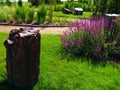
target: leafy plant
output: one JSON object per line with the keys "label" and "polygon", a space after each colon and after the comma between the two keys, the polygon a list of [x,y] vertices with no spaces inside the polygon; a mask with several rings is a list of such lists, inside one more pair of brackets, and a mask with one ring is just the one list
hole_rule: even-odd
{"label": "leafy plant", "polygon": [[64,9],[65,8],[72,10],[74,9],[74,6],[72,2],[68,1],[65,3]]}
{"label": "leafy plant", "polygon": [[7,18],[6,12],[3,12],[3,8],[0,7],[0,14],[1,12],[0,17],[0,22],[4,22],[8,19]]}
{"label": "leafy plant", "polygon": [[1,9],[6,13],[6,17],[7,21],[6,19],[7,22],[11,22],[15,21],[14,17],[15,13],[15,8],[14,7],[10,7],[9,9],[9,6],[5,6]]}
{"label": "leafy plant", "polygon": [[64,4],[57,4],[55,8],[55,11],[62,11],[63,7],[64,9]]}
{"label": "leafy plant", "polygon": [[45,5],[43,4],[39,6],[38,9],[37,13],[38,21],[40,24],[44,22],[46,17],[46,14],[47,10]]}
{"label": "leafy plant", "polygon": [[49,5],[49,6],[48,19],[50,21],[52,21],[53,16],[54,6],[53,5]]}
{"label": "leafy plant", "polygon": [[29,23],[31,23],[33,21],[34,15],[34,10],[35,9],[31,8],[27,10],[26,18],[26,22]]}
{"label": "leafy plant", "polygon": [[23,7],[18,7],[20,6],[16,7],[15,15],[15,19],[18,20],[16,21],[20,23],[25,22],[26,12],[25,8]]}
{"label": "leafy plant", "polygon": [[6,2],[6,5],[11,6],[12,4],[10,0],[6,0],[5,4]]}
{"label": "leafy plant", "polygon": [[[27,0],[32,3],[32,6],[38,6],[40,2],[40,0]],[[44,0],[42,0],[42,1],[43,1]]]}
{"label": "leafy plant", "polygon": [[120,4],[119,6],[120,1],[118,0],[94,0],[94,11],[93,9],[94,15],[104,15],[106,13],[114,13],[119,14],[120,12]]}
{"label": "leafy plant", "polygon": [[18,0],[18,6],[22,7],[23,5],[23,4],[22,0]]}

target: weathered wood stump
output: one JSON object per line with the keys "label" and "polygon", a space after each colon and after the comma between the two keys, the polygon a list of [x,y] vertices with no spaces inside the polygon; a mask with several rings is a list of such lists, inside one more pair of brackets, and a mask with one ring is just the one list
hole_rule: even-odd
{"label": "weathered wood stump", "polygon": [[15,29],[10,31],[9,38],[6,40],[5,40],[4,44],[6,48],[6,59],[8,79],[9,84],[16,86],[32,86],[37,82],[39,74],[40,54],[40,35],[39,30],[31,28],[20,28],[19,30]]}

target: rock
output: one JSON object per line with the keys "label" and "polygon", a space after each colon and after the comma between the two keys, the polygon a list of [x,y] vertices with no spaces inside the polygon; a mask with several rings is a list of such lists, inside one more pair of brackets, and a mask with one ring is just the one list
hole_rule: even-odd
{"label": "rock", "polygon": [[65,8],[61,11],[65,14],[72,14],[73,12],[69,9]]}
{"label": "rock", "polygon": [[74,14],[77,15],[83,15],[83,9],[81,8],[74,8]]}

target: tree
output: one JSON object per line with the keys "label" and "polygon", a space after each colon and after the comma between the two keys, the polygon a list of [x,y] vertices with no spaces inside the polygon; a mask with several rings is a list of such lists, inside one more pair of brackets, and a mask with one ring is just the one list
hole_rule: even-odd
{"label": "tree", "polygon": [[38,0],[29,0],[27,1],[32,3],[32,6],[38,6],[40,1]]}
{"label": "tree", "polygon": [[119,14],[120,12],[120,7],[119,3],[120,5],[120,0],[94,0],[94,9],[93,14],[96,15],[104,15],[106,13],[114,13]]}
{"label": "tree", "polygon": [[11,6],[12,4],[10,0],[6,0],[6,5]]}
{"label": "tree", "polygon": [[110,0],[109,3],[108,13],[114,13],[119,14],[120,12],[120,0]]}
{"label": "tree", "polygon": [[99,11],[101,15],[105,14],[107,10],[107,1],[109,0],[101,0],[100,3],[100,11]]}
{"label": "tree", "polygon": [[23,3],[22,0],[19,0],[18,2],[18,6],[22,7]]}

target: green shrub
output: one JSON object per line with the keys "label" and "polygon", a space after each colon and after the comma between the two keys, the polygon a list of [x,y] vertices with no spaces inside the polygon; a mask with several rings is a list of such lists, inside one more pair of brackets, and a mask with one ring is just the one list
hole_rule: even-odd
{"label": "green shrub", "polygon": [[56,0],[56,3],[61,3],[61,0]]}
{"label": "green shrub", "polygon": [[55,11],[62,11],[63,7],[64,9],[64,4],[57,4],[55,8]]}
{"label": "green shrub", "polygon": [[45,5],[43,4],[38,7],[37,15],[38,19],[37,17],[38,24],[39,22],[40,24],[44,22],[46,17],[46,14],[47,10]]}
{"label": "green shrub", "polygon": [[11,7],[9,8],[8,6],[4,6],[2,10],[6,13],[6,16],[7,20],[6,21],[12,22],[16,20],[14,18],[15,14],[15,7]]}
{"label": "green shrub", "polygon": [[52,21],[54,8],[54,5],[49,5],[49,6],[48,19],[51,23]]}
{"label": "green shrub", "polygon": [[25,22],[26,12],[25,8],[23,7],[18,7],[20,6],[16,7],[15,16],[15,18],[19,24],[20,23]]}
{"label": "green shrub", "polygon": [[26,2],[25,5],[27,7],[31,7],[32,5],[32,3],[30,2]]}
{"label": "green shrub", "polygon": [[64,8],[71,9],[69,10],[74,10],[74,6],[73,3],[68,1],[67,3],[66,1]]}
{"label": "green shrub", "polygon": [[114,13],[119,14],[120,12],[120,4],[119,6],[120,0],[94,0],[94,12],[93,10],[95,16],[96,15],[102,15],[100,14],[104,15],[106,13]]}
{"label": "green shrub", "polygon": [[32,3],[32,6],[38,6],[40,2],[43,2],[43,0],[42,1],[40,0],[27,0]]}
{"label": "green shrub", "polygon": [[26,17],[26,21],[27,23],[31,23],[33,21],[34,13],[34,8],[31,8],[27,10]]}
{"label": "green shrub", "polygon": [[108,13],[114,13],[119,14],[120,12],[120,7],[119,3],[120,5],[120,0],[108,0],[109,5],[108,3],[107,7],[108,5],[107,11],[108,9]]}
{"label": "green shrub", "polygon": [[0,7],[0,22],[5,22],[7,20],[7,16],[5,11],[2,10],[4,9]]}
{"label": "green shrub", "polygon": [[23,4],[22,0],[18,0],[18,6],[22,7],[23,5]]}
{"label": "green shrub", "polygon": [[120,62],[119,56],[120,58],[120,17],[117,18],[113,21],[111,25],[113,26],[109,27],[113,29],[109,30],[108,29],[107,36],[107,40],[105,41],[108,41],[108,47],[107,45],[108,48],[107,49],[109,57],[115,60],[119,60]]}
{"label": "green shrub", "polygon": [[10,0],[6,0],[5,4],[6,2],[6,5],[11,6],[12,4]]}

